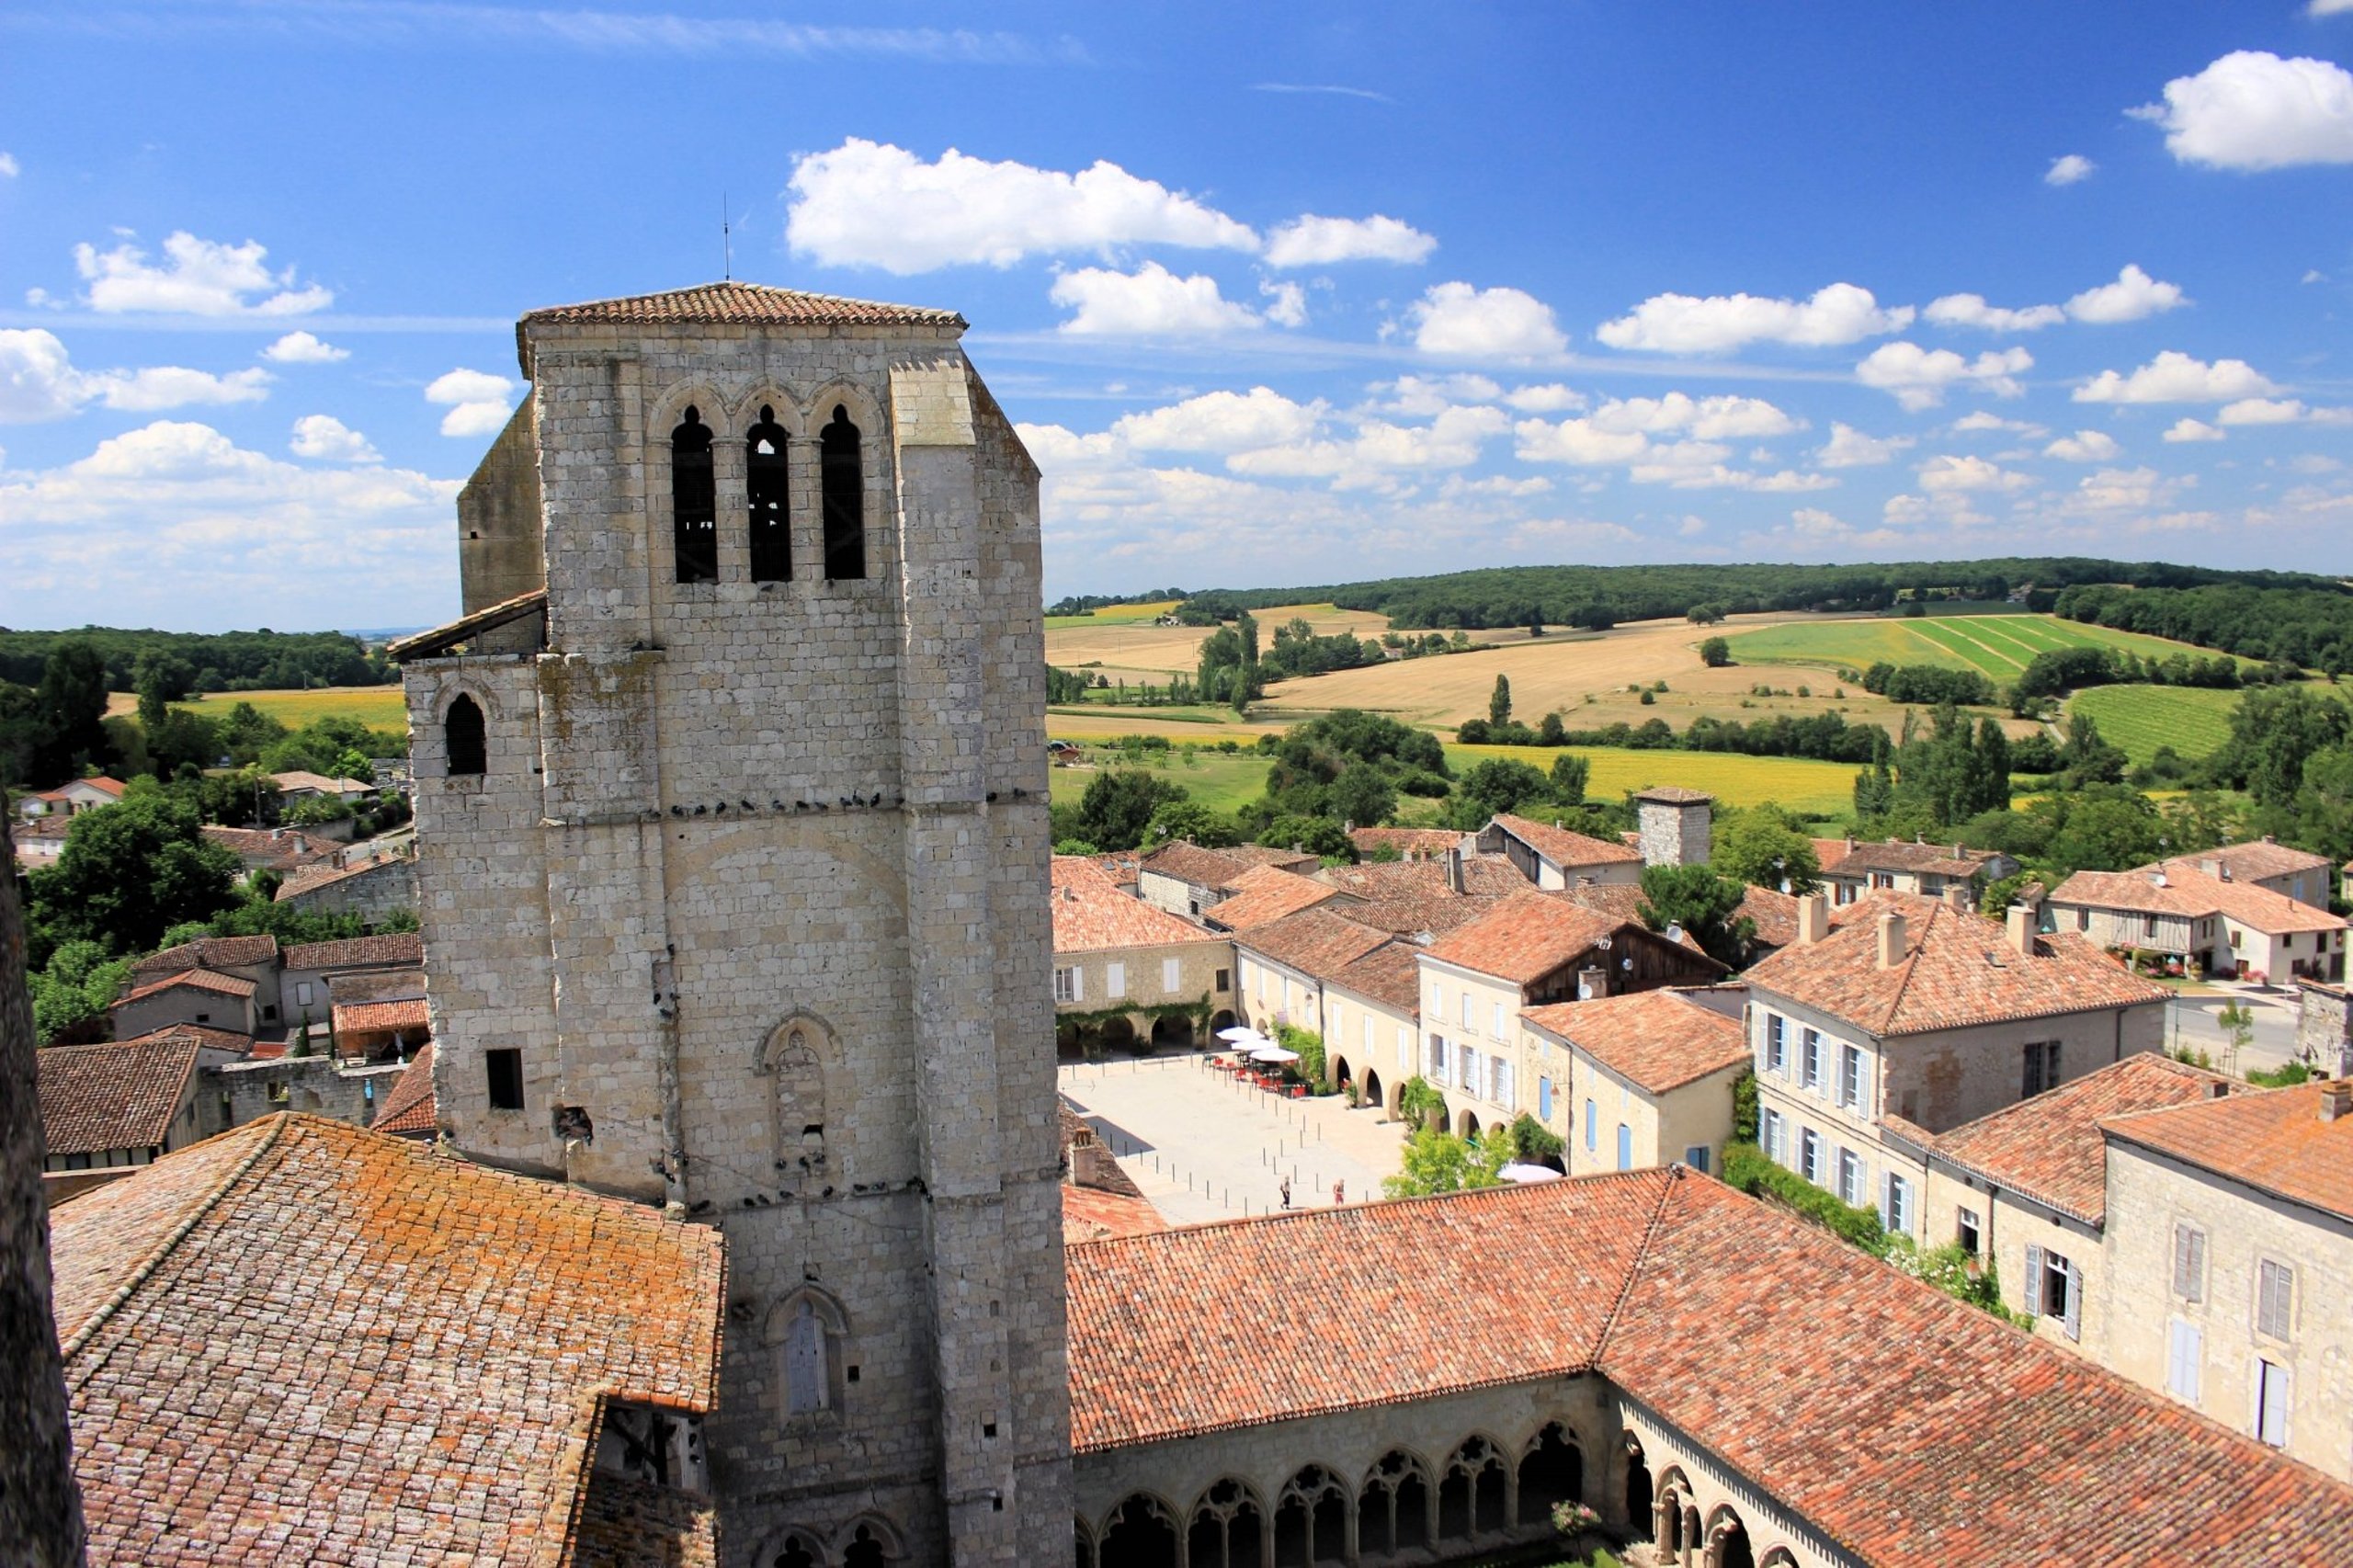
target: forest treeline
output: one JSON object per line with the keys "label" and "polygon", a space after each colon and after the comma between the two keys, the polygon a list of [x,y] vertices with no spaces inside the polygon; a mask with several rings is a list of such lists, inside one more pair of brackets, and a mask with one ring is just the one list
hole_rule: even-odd
{"label": "forest treeline", "polygon": [[40,683],[51,654],[65,645],[87,646],[102,663],[108,690],[135,690],[135,672],[142,657],[170,671],[173,699],[196,693],[390,684],[398,677],[393,666],[354,637],[339,632],[280,633],[267,630],[208,634],[91,627],[74,631],[38,631],[0,629],[0,680],[28,687]]}

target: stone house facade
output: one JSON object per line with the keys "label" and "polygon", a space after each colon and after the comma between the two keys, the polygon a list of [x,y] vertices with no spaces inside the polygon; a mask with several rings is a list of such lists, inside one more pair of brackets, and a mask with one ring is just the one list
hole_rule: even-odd
{"label": "stone house facade", "polygon": [[1063,1557],[1070,1518],[1049,928],[1038,472],[957,344],[965,324],[954,314],[731,283],[529,313],[517,333],[529,392],[460,503],[466,619],[398,644],[409,705],[438,1120],[472,1157],[670,1207],[726,1232],[730,1300],[721,1406],[708,1435],[722,1535],[763,1563],[869,1531],[898,1560],[1014,1564]]}
{"label": "stone house facade", "polygon": [[2282,890],[2325,881],[2325,858],[2263,845],[2235,847],[2267,848],[2313,862],[2319,869],[2289,868],[2267,883],[2235,878],[2229,849],[2120,872],[2077,872],[2062,882],[2045,902],[2052,924],[2110,949],[2143,949],[2174,958],[2203,973],[2286,981],[2302,977],[2337,982],[2344,979],[2347,922],[2325,908],[2325,892],[2318,903],[2305,902]]}
{"label": "stone house facade", "polygon": [[1961,890],[1972,903],[1988,884],[2014,874],[2019,868],[2015,858],[2002,852],[1975,850],[1957,844],[1947,846],[1890,839],[1882,843],[1848,841],[1834,863],[1824,858],[1824,882],[1835,905],[1847,905],[1877,892],[1941,899],[1950,890]]}
{"label": "stone house facade", "polygon": [[1090,858],[1057,856],[1051,866],[1053,948],[1051,981],[1059,1035],[1070,1048],[1139,1045],[1188,1048],[1203,1043],[1211,1031],[1233,1022],[1234,955],[1232,941],[1149,905],[1124,891]]}
{"label": "stone house facade", "polygon": [[417,907],[416,871],[413,849],[386,849],[362,856],[343,855],[329,863],[299,869],[277,889],[273,901],[310,913],[356,915],[374,925],[397,913],[414,914]]}
{"label": "stone house facade", "polygon": [[1582,885],[1638,884],[1644,859],[1640,850],[1512,813],[1498,813],[1476,835],[1475,848],[1479,853],[1505,856],[1531,885],[1549,891]]}
{"label": "stone house facade", "polygon": [[1570,1176],[1653,1168],[1678,1162],[1702,1172],[1717,1172],[1733,1128],[1733,1085],[1751,1063],[1742,1016],[1745,989],[1728,984],[1699,991],[1665,990],[1531,1008],[1523,1013],[1524,1057],[1534,1063],[1534,1115],[1566,1143],[1564,1161]]}
{"label": "stone house facade", "polygon": [[[115,1033],[119,1040],[171,1023],[199,1024],[252,1034],[275,1028],[280,1020],[280,950],[275,936],[204,937],[151,954],[133,964],[123,1000],[115,1006]],[[174,978],[199,972],[241,983],[224,986],[211,982],[184,993],[166,993],[165,983]],[[125,1002],[146,1001],[142,993],[174,999],[123,1011]]]}
{"label": "stone house facade", "polygon": [[279,985],[282,1009],[289,1026],[298,1028],[304,1024],[324,1025],[329,1021],[334,1002],[332,987],[338,979],[414,974],[421,983],[414,994],[422,995],[424,952],[422,938],[415,933],[388,933],[369,937],[296,945],[284,950]]}

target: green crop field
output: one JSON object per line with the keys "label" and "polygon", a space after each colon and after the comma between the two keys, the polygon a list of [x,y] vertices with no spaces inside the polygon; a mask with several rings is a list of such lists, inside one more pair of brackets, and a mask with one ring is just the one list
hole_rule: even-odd
{"label": "green crop field", "polygon": [[[248,702],[292,730],[299,730],[322,717],[347,716],[374,729],[404,733],[407,726],[403,687],[392,686],[213,693],[178,706],[215,720],[222,720],[238,702]],[[110,693],[108,716],[130,715],[136,711],[136,697],[129,693]]]}
{"label": "green crop field", "polygon": [[[1706,790],[1726,805],[1746,806],[1774,801],[1794,812],[1841,820],[1851,815],[1855,765],[1792,758],[1756,757],[1726,753],[1577,747],[1574,752],[1589,761],[1588,798],[1612,800],[1627,791],[1659,785],[1673,785]],[[1444,748],[1456,775],[1487,756],[1510,757],[1548,772],[1555,751],[1540,748],[1449,744]]]}
{"label": "green crop field", "polygon": [[2228,737],[2230,715],[2243,695],[2240,691],[2133,685],[2087,688],[2068,699],[2068,712],[2091,718],[2104,740],[2124,751],[2135,765],[2147,763],[2160,746],[2170,746],[2182,757],[2194,760],[2207,756]]}
{"label": "green crop field", "polygon": [[1076,804],[1098,772],[1136,767],[1186,789],[1192,801],[1217,812],[1230,813],[1263,794],[1271,759],[1256,753],[1232,754],[1176,746],[1167,752],[1146,751],[1139,763],[1131,764],[1124,755],[1109,748],[1089,747],[1085,765],[1050,768],[1050,799],[1057,804]]}
{"label": "green crop field", "polygon": [[1796,621],[1733,635],[1728,640],[1733,658],[1741,665],[1790,665],[1861,670],[1877,662],[1975,669],[2000,685],[2014,679],[2037,653],[2072,646],[2100,645],[2163,657],[2177,653],[2211,658],[2211,651],[2162,639],[2069,621],[2045,615],[2006,614],[1918,618],[1879,617]]}
{"label": "green crop field", "polygon": [[1096,626],[1148,624],[1175,608],[1178,600],[1102,607],[1088,614],[1045,617],[1044,625],[1048,631]]}

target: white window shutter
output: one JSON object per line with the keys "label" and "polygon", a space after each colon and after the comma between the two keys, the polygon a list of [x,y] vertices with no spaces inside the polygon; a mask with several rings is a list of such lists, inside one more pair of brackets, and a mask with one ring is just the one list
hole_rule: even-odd
{"label": "white window shutter", "polygon": [[1181,984],[1181,960],[1175,959],[1163,960],[1163,989],[1165,994],[1175,994],[1179,991]]}
{"label": "white window shutter", "polygon": [[1111,961],[1107,964],[1107,983],[1106,993],[1108,998],[1120,998],[1126,994],[1125,975],[1125,966],[1123,961]]}
{"label": "white window shutter", "polygon": [[1071,995],[1074,1002],[1085,1000],[1083,969],[1074,966],[1071,970]]}
{"label": "white window shutter", "polygon": [[1411,1054],[1410,1034],[1402,1025],[1396,1031],[1396,1053],[1399,1071],[1404,1071],[1410,1069]]}
{"label": "white window shutter", "polygon": [[2079,1341],[2081,1336],[2081,1316],[2082,1278],[2078,1267],[2072,1261],[2066,1266],[2067,1291],[2063,1325],[2066,1335],[2072,1341]]}
{"label": "white window shutter", "polygon": [[2025,1309],[2029,1316],[2040,1316],[2042,1311],[2044,1256],[2043,1249],[2038,1245],[2029,1245],[2027,1250],[2024,1289]]}

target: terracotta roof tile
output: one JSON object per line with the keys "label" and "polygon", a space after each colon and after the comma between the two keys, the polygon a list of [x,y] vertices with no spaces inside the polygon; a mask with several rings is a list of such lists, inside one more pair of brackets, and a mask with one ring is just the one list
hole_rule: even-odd
{"label": "terracotta roof tile", "polygon": [[1394,940],[1389,933],[1360,924],[1346,915],[1323,907],[1313,907],[1249,928],[1233,938],[1236,948],[1318,980],[1327,980],[1352,962]]}
{"label": "terracotta roof tile", "polygon": [[1741,1021],[1666,989],[1608,998],[1556,1004],[1522,1010],[1525,1021],[1587,1053],[1614,1073],[1655,1096],[1747,1062],[1751,1055]]}
{"label": "terracotta roof tile", "polygon": [[188,1040],[195,1041],[200,1048],[230,1051],[241,1054],[252,1054],[256,1045],[255,1038],[236,1031],[189,1023],[171,1023],[117,1042],[125,1045],[164,1040]]}
{"label": "terracotta roof tile", "polygon": [[1171,840],[1142,857],[1138,862],[1138,874],[1156,873],[1193,886],[1214,890],[1228,884],[1247,871],[1256,862],[1245,860],[1226,849],[1211,849],[1183,840]]}
{"label": "terracotta roof tile", "polygon": [[1489,911],[1503,898],[1529,888],[1527,880],[1500,857],[1471,856],[1462,860],[1465,892],[1455,892],[1449,880],[1449,868],[1442,859],[1325,868],[1316,877],[1365,900],[1363,906],[1348,913],[1360,923],[1404,935],[1442,935]]}
{"label": "terracotta roof tile", "polygon": [[1358,902],[1334,886],[1269,865],[1253,867],[1232,884],[1231,895],[1204,911],[1204,917],[1231,931],[1244,931],[1329,901],[1345,907]]}
{"label": "terracotta roof tile", "polygon": [[1349,837],[1360,854],[1368,854],[1382,846],[1394,848],[1404,857],[1441,856],[1448,850],[1461,846],[1468,835],[1455,830],[1399,827],[1358,827],[1349,829]]}
{"label": "terracotta roof tile", "polygon": [[170,1034],[123,1042],[41,1048],[37,1053],[38,1094],[48,1152],[51,1154],[74,1154],[163,1145],[171,1123],[186,1097],[201,1044],[195,1038]]}
{"label": "terracotta roof tile", "polygon": [[219,973],[204,969],[190,969],[163,975],[136,987],[116,1001],[112,1006],[119,1007],[124,1004],[180,988],[195,989],[215,994],[250,998],[256,990],[256,982],[244,977]]}
{"label": "terracotta roof tile", "polygon": [[1929,1152],[2036,1201],[2092,1225],[2103,1222],[2105,1205],[2105,1145],[2098,1123],[2107,1117],[2211,1099],[2232,1081],[2153,1052],[2134,1054],[2086,1075],[1951,1130],[1927,1142]]}
{"label": "terracotta roof tile", "polygon": [[968,324],[954,311],[870,301],[731,280],[665,291],[532,310],[520,318],[522,325],[616,323],[634,324],[701,324],[820,326],[919,326],[963,330]]}
{"label": "terracotta roof tile", "polygon": [[2255,840],[2177,857],[2169,864],[2201,869],[2206,862],[2215,862],[2219,869],[2227,869],[2233,880],[2242,883],[2275,878],[2317,869],[2328,870],[2333,864],[2329,857],[2282,845],[2271,840]]}
{"label": "terracotta roof tile", "polygon": [[[1668,1173],[1643,1172],[1531,1187],[1318,1210],[1170,1230],[1157,1234],[1075,1244],[1067,1249],[1073,1447],[1077,1454],[1586,1370],[1594,1361],[1610,1308],[1656,1211]],[[1431,1257],[1478,1258],[1474,1268],[1431,1268]]]}
{"label": "terracotta roof tile", "polygon": [[284,967],[290,970],[312,970],[423,964],[424,957],[421,935],[414,932],[390,933],[295,946],[285,949]]}
{"label": "terracotta roof tile", "polygon": [[1376,949],[1334,972],[1325,983],[1386,1006],[1392,1010],[1418,1020],[1420,1005],[1419,950],[1415,946],[1400,941]]}
{"label": "terracotta roof tile", "polygon": [[248,829],[207,824],[200,830],[205,840],[228,849],[256,869],[291,871],[333,856],[340,846],[290,829]]}
{"label": "terracotta roof tile", "polygon": [[1640,853],[1621,843],[1613,843],[1511,813],[1495,813],[1493,822],[1555,864],[1566,868],[1594,865],[1640,863]]}
{"label": "terracotta roof tile", "polygon": [[1168,1224],[1150,1202],[1140,1195],[1129,1195],[1064,1183],[1061,1190],[1064,1244],[1165,1231]]}
{"label": "terracotta roof tile", "polygon": [[290,875],[278,888],[272,898],[280,902],[303,896],[350,879],[396,867],[413,867],[413,859],[405,855],[386,854],[343,863],[323,862],[301,867]]}
{"label": "terracotta roof tile", "polygon": [[[2011,946],[2004,925],[1927,897],[1885,896],[1846,907],[1822,942],[1787,946],[1751,967],[1745,976],[1754,988],[1818,1009],[1882,1038],[2105,1008],[2161,1004],[2169,993],[2131,972],[2073,933],[2040,937],[2031,960]],[[1878,919],[1893,912],[1906,920],[1906,955],[1897,965],[1883,969],[1878,965]]]}
{"label": "terracotta roof tile", "polygon": [[1858,842],[1837,863],[1841,877],[1858,877],[1871,871],[1922,873],[1956,877],[1972,876],[1997,858],[1993,852],[1974,850],[1957,844],[1927,844],[1893,840],[1882,842]]}
{"label": "terracotta roof tile", "polygon": [[1751,886],[1746,889],[1734,915],[1751,919],[1755,929],[1755,942],[1769,949],[1786,946],[1796,940],[1799,898],[1778,890]]}
{"label": "terracotta roof tile", "polygon": [[1058,954],[1210,942],[1220,939],[1213,933],[1145,903],[1120,888],[1090,858],[1056,856],[1051,868],[1053,951]]}
{"label": "terracotta roof tile", "polygon": [[2324,1096],[2334,1090],[2324,1082],[2267,1092],[2234,1094],[2225,1098],[2116,1117],[2101,1124],[2108,1137],[2142,1146],[2274,1195],[2346,1218],[2353,1218],[2353,1113],[2325,1122],[2319,1117]]}
{"label": "terracotta roof tile", "polygon": [[395,1135],[433,1135],[438,1127],[437,1106],[433,1082],[434,1046],[429,1040],[418,1050],[382,1102],[371,1125],[372,1131]]}
{"label": "terracotta roof tile", "polygon": [[1501,902],[1496,907],[1432,944],[1426,951],[1432,959],[1524,985],[1555,971],[1594,946],[1597,941],[1625,927],[1626,922],[1613,915],[1585,908],[1532,890]]}
{"label": "terracotta roof tile", "polygon": [[568,1560],[583,1488],[597,1492],[583,1461],[602,1396],[693,1411],[712,1409],[725,1297],[720,1235],[639,1206],[436,1155],[428,1147],[314,1117],[281,1114],[204,1142],[61,1208],[52,1218],[55,1299],[92,1561],[179,1565],[261,1562],[556,1564]]}
{"label": "terracotta roof tile", "polygon": [[423,997],[336,1005],[333,1010],[334,1027],[337,1033],[422,1029],[430,1028],[426,1002]]}
{"label": "terracotta roof tile", "polygon": [[2052,903],[2198,918],[2218,915],[2267,934],[2341,930],[2347,926],[2346,919],[2248,881],[2226,881],[2209,875],[2188,860],[2175,860],[2162,867],[2116,873],[2075,872],[2051,895]]}
{"label": "terracotta roof tile", "polygon": [[1842,862],[1852,847],[1851,841],[1844,838],[1815,838],[1811,841],[1815,852],[1819,868],[1826,871]]}
{"label": "terracotta roof tile", "polygon": [[596,1473],[588,1480],[574,1550],[565,1568],[718,1568],[716,1512],[710,1501],[680,1491],[608,1473]]}
{"label": "terracotta roof tile", "polygon": [[218,970],[247,967],[277,961],[280,951],[276,936],[206,937],[165,949],[142,959],[132,966],[132,974],[141,975],[200,968]]}

